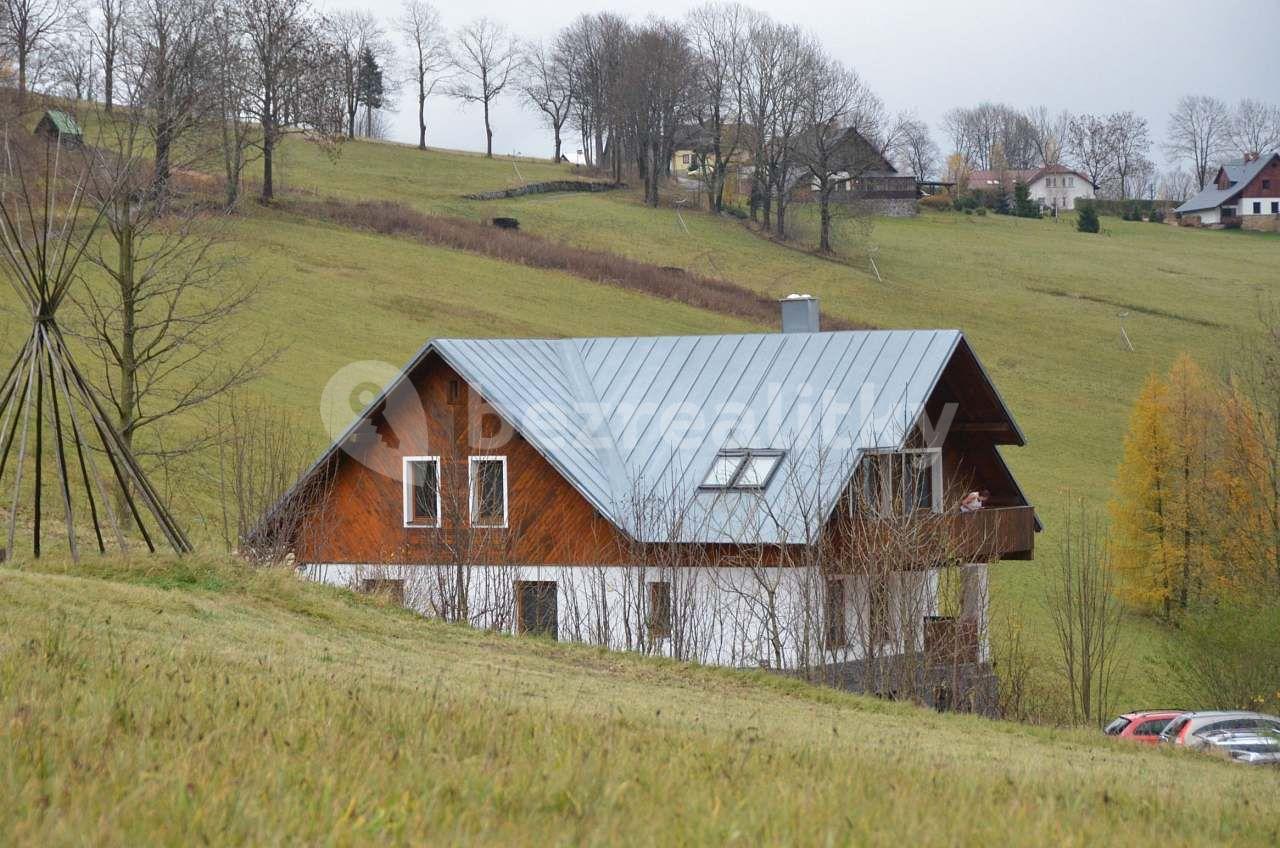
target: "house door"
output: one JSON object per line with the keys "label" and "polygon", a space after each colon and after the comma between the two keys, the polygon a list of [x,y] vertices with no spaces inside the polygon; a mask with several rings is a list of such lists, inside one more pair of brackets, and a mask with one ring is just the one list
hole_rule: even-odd
{"label": "house door", "polygon": [[558,639],[557,583],[553,581],[516,581],[515,588],[517,629],[517,633],[547,636],[553,639]]}

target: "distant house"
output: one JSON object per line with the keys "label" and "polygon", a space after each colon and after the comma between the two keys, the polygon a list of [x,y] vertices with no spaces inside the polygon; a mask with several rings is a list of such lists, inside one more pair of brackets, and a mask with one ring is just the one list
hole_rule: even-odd
{"label": "distant house", "polygon": [[[832,197],[835,202],[857,202],[860,207],[877,214],[901,217],[916,215],[917,210],[918,186],[916,176],[899,172],[878,147],[853,128],[847,128],[836,144],[836,159],[843,171],[835,173],[839,183]],[[804,179],[804,170],[797,168],[798,199],[803,200],[818,190],[817,180]],[[807,143],[803,134],[797,144]]]}
{"label": "distant house", "polygon": [[[664,337],[533,339],[438,339],[430,341],[323,455],[248,541],[292,552],[302,572],[316,580],[391,594],[426,614],[450,614],[476,626],[585,642],[723,665],[823,673],[848,688],[906,693],[908,677],[960,661],[970,682],[993,681],[985,635],[987,562],[1032,557],[1036,515],[1000,455],[999,445],[1023,445],[1023,435],[963,334],[954,330],[820,332],[817,300],[795,295],[783,301],[779,333]],[[986,508],[966,513],[957,508],[963,492],[989,490]],[[950,674],[927,689],[941,701],[960,696]],[[872,662],[906,676],[866,678]],[[944,600],[944,569],[958,595]]]}
{"label": "distant house", "polygon": [[33,131],[36,135],[50,141],[79,145],[83,143],[83,131],[71,115],[61,110],[48,110],[43,115]]}
{"label": "distant house", "polygon": [[1280,151],[1263,155],[1249,154],[1239,160],[1225,163],[1220,167],[1212,183],[1174,210],[1182,222],[1210,226],[1224,226],[1238,221],[1245,228],[1280,231]]}
{"label": "distant house", "polygon": [[1087,176],[1078,171],[1062,165],[1056,164],[1034,169],[980,170],[969,172],[968,190],[990,193],[1003,192],[1011,196],[1017,182],[1027,184],[1029,198],[1040,203],[1044,208],[1052,210],[1073,210],[1078,200],[1096,198],[1096,188]]}

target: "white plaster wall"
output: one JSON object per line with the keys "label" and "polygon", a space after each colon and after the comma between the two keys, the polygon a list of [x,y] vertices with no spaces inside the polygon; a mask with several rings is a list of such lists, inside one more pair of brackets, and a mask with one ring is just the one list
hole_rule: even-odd
{"label": "white plaster wall", "polygon": [[[638,650],[723,666],[796,668],[807,654],[810,664],[861,659],[865,654],[868,607],[867,576],[844,576],[847,647],[832,651],[824,649],[823,609],[824,583],[813,570],[800,568],[735,568],[663,569],[617,566],[472,566],[462,571],[468,587],[471,624],[511,632],[514,628],[514,582],[520,579],[557,582],[558,638],[626,650]],[[302,569],[306,578],[357,589],[364,578],[405,579],[405,604],[426,615],[435,615],[458,573],[453,568],[415,565],[308,565]],[[879,651],[879,655],[923,648],[923,616],[937,614],[938,574],[937,570],[889,574],[889,610],[897,640]],[[644,623],[648,582],[671,582],[674,626],[678,635],[650,643]],[[983,566],[983,606],[985,615],[985,570]]]}
{"label": "white plaster wall", "polygon": [[1074,185],[1069,187],[1057,184],[1071,175],[1054,174],[1055,183],[1054,187],[1049,187],[1047,177],[1042,177],[1034,181],[1029,187],[1029,196],[1047,206],[1052,207],[1056,198],[1058,209],[1071,210],[1075,208],[1075,201],[1080,198],[1091,199],[1095,196],[1092,186],[1080,176],[1074,176]]}
{"label": "white plaster wall", "polygon": [[1261,204],[1261,209],[1260,214],[1265,216],[1275,214],[1271,210],[1271,203],[1280,203],[1280,198],[1250,197],[1245,197],[1240,199],[1238,206],[1238,214],[1243,215],[1253,215],[1253,204],[1256,202]]}

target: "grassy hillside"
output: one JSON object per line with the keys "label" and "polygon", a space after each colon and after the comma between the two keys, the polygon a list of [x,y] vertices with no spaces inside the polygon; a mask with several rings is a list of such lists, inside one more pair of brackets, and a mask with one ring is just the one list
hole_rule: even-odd
{"label": "grassy hillside", "polygon": [[[571,167],[363,142],[346,144],[336,160],[293,138],[284,146],[280,178],[286,195],[392,200],[422,211],[480,218],[513,214],[527,231],[576,245],[724,278],[773,297],[800,290],[821,296],[826,314],[887,327],[958,327],[967,333],[1027,433],[1031,445],[1005,453],[1048,526],[1037,542],[1042,560],[1056,550],[1058,519],[1070,492],[1101,508],[1108,497],[1130,405],[1146,375],[1187,349],[1211,367],[1223,361],[1243,335],[1253,330],[1258,303],[1280,294],[1280,237],[1245,233],[1199,232],[1104,218],[1104,236],[1078,234],[1070,223],[932,213],[910,220],[877,219],[869,235],[850,222],[838,223],[835,261],[769,242],[733,219],[640,205],[634,192],[539,196],[506,201],[470,202],[462,194],[574,174]],[[352,362],[375,360],[399,366],[430,336],[644,334],[763,329],[731,317],[568,275],[519,267],[462,252],[347,229],[248,204],[230,225],[241,273],[264,281],[264,293],[235,344],[242,351],[266,337],[285,349],[250,392],[297,412],[299,426],[321,442],[320,391],[337,371]],[[1048,691],[1051,636],[1043,621],[1037,564],[1013,563],[998,568],[992,598],[997,611],[1016,610],[1041,665],[1037,678]],[[1134,623],[1131,671],[1122,690],[1126,705],[1178,700],[1158,670],[1172,634],[1161,627]],[[187,485],[169,486],[180,513],[197,538],[212,539],[218,508],[216,483],[207,454],[189,460],[199,471]],[[194,413],[171,423],[177,435],[208,426]],[[805,210],[794,211],[802,241],[813,228]],[[1136,351],[1120,343],[1120,315]],[[22,325],[21,317],[0,315],[0,327]],[[4,333],[0,349],[16,344],[17,334]],[[882,279],[870,272],[873,257]]]}
{"label": "grassy hillside", "polygon": [[189,559],[132,568],[107,562],[74,569],[0,570],[0,827],[0,843],[12,845],[230,843],[762,844],[978,844],[1274,845],[1280,838],[1280,773],[1250,769],[1184,752],[1138,748],[1082,731],[1054,731],[919,710],[750,673],[713,670],[436,624],[343,591],[300,583],[287,574]]}

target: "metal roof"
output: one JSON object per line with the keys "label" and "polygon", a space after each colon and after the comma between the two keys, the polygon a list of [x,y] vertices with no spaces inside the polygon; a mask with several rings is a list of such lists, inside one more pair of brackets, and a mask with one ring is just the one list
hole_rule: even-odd
{"label": "metal roof", "polygon": [[47,110],[44,117],[49,119],[58,133],[67,136],[82,136],[82,131],[75,119],[69,114],[60,110]]}
{"label": "metal roof", "polygon": [[[902,447],[924,410],[924,405],[964,336],[957,330],[906,330],[656,337],[543,339],[438,339],[429,342],[313,468],[331,458],[369,413],[405,383],[415,367],[433,352],[454,369],[604,516],[639,541],[796,543],[829,514],[848,481],[861,451]],[[783,465],[763,492],[709,491],[700,487],[718,452],[729,449],[785,450]],[[1004,411],[1019,442],[1023,439],[1006,407]]]}
{"label": "metal roof", "polygon": [[1262,169],[1271,162],[1274,157],[1280,154],[1273,153],[1266,155],[1261,155],[1251,161],[1238,160],[1224,163],[1222,167],[1231,184],[1227,189],[1218,189],[1214,183],[1209,185],[1174,210],[1178,213],[1184,213],[1216,208],[1235,198]]}

